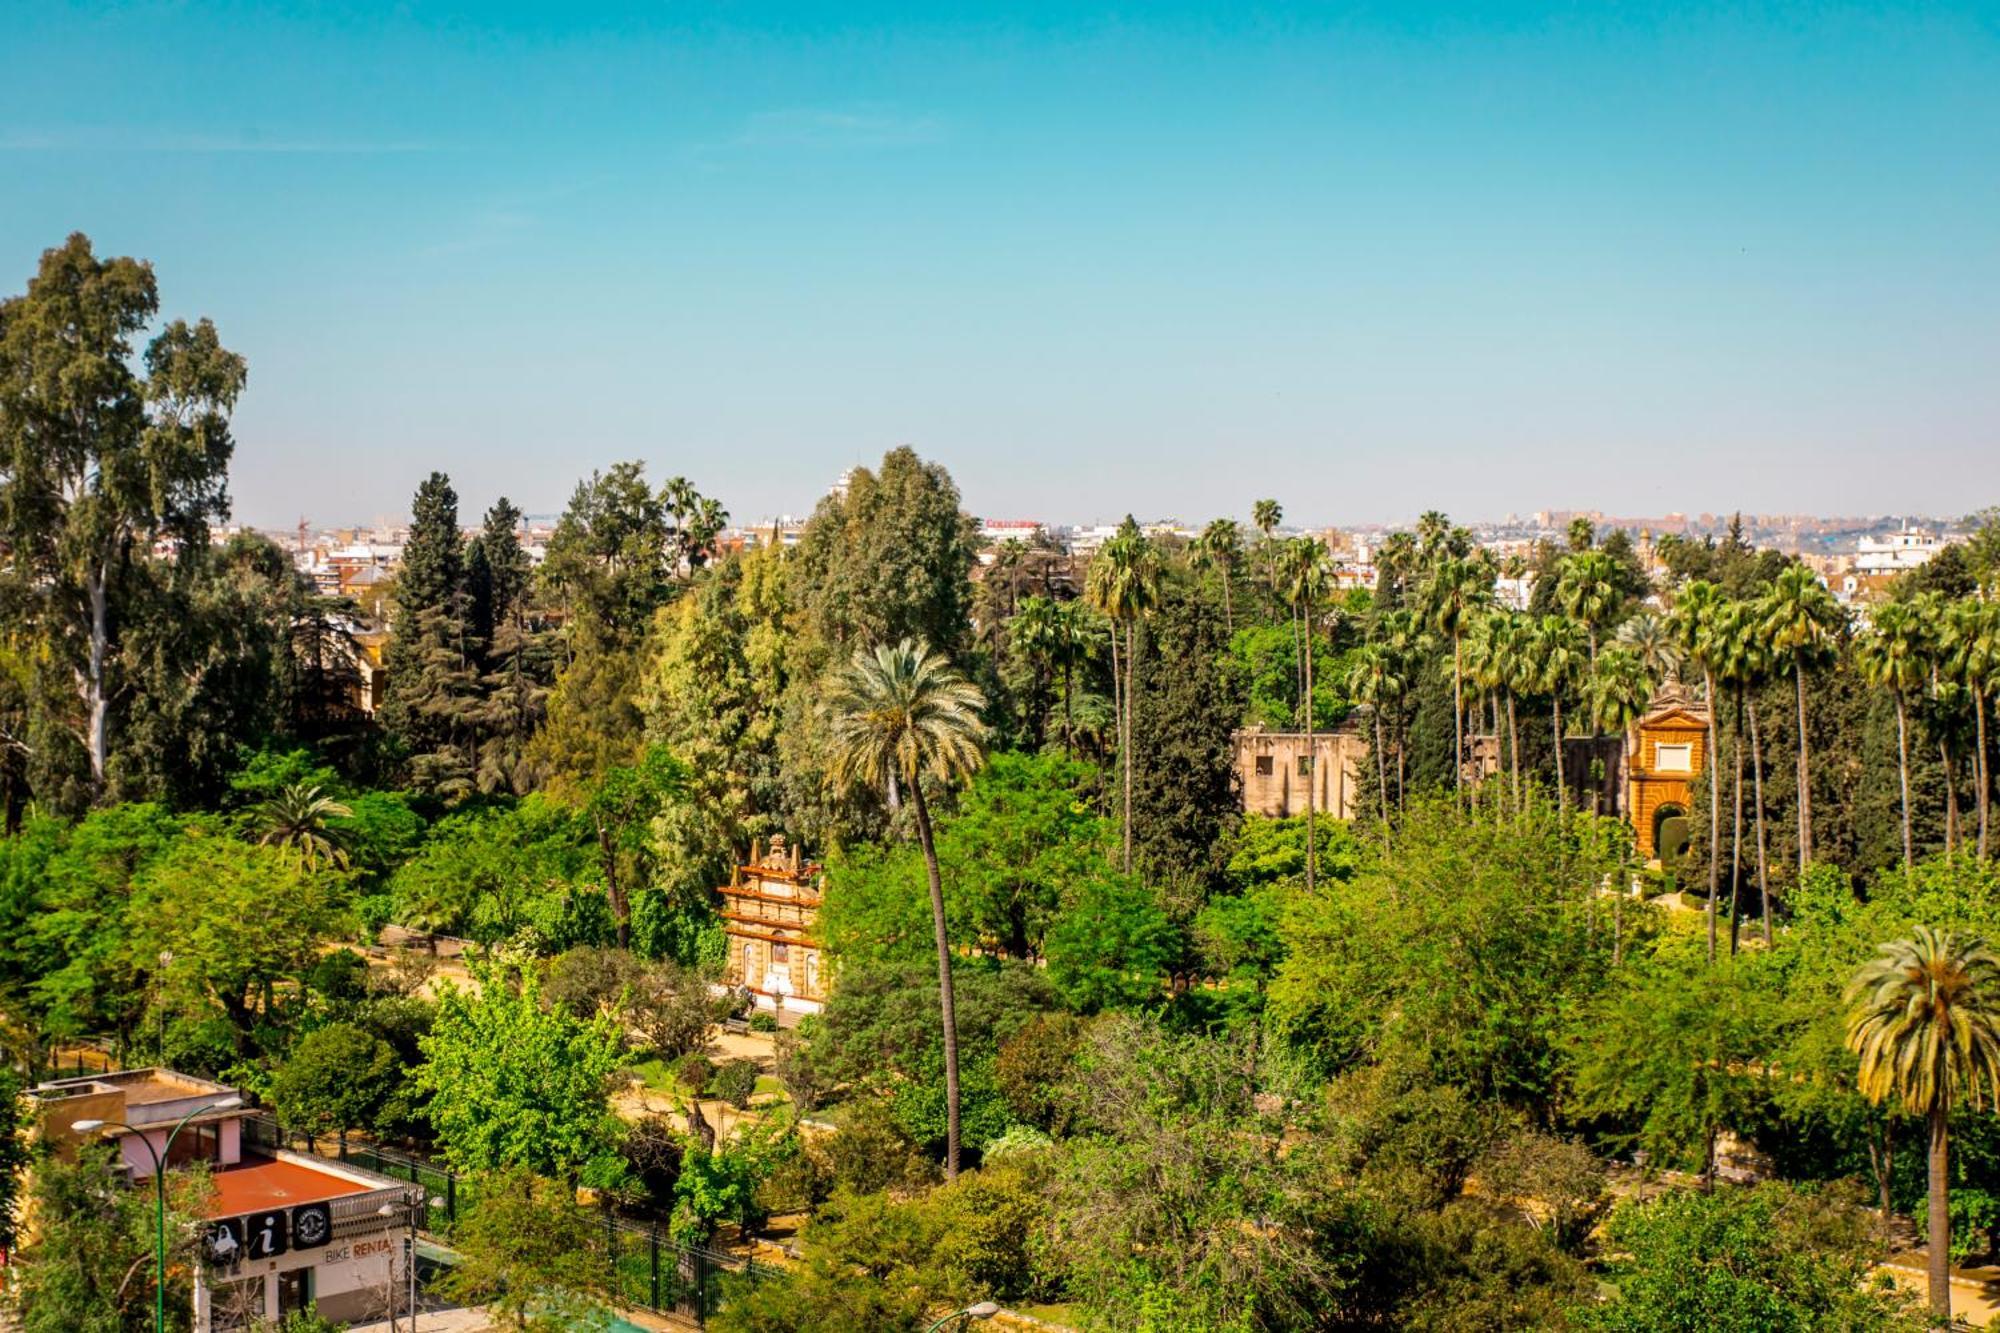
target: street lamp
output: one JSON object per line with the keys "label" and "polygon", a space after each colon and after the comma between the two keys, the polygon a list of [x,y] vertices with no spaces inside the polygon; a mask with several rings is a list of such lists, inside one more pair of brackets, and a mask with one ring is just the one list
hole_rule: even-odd
{"label": "street lamp", "polygon": [[[407,1290],[407,1307],[410,1317],[411,1333],[416,1331],[416,1254],[417,1208],[426,1201],[420,1190],[406,1197],[403,1208],[408,1222],[408,1234],[405,1247],[405,1274]],[[390,1274],[390,1319],[391,1333],[395,1333],[397,1325],[394,1307],[394,1273],[392,1264]],[[375,1211],[384,1219],[393,1219],[399,1210],[395,1203],[385,1203]],[[430,1208],[442,1207],[445,1201],[437,1196],[427,1200]]]}
{"label": "street lamp", "polygon": [[1001,1308],[995,1301],[986,1300],[948,1314],[931,1326],[927,1333],[936,1333],[950,1323],[957,1320],[988,1320],[998,1314]]}
{"label": "street lamp", "polygon": [[72,1122],[71,1129],[78,1134],[89,1134],[104,1128],[118,1128],[136,1136],[146,1149],[155,1166],[156,1220],[157,1237],[156,1252],[156,1333],[165,1333],[166,1205],[164,1158],[170,1156],[173,1143],[182,1129],[198,1115],[239,1108],[243,1104],[240,1096],[232,1096],[193,1108],[176,1123],[166,1136],[162,1149],[156,1151],[144,1131],[123,1121],[96,1119],[85,1119]]}

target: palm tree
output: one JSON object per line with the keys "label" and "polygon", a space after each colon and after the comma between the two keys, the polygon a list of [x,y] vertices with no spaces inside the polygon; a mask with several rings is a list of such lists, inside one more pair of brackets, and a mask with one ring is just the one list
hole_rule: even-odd
{"label": "palm tree", "polygon": [[1951,678],[1952,641],[1949,632],[1950,604],[1940,591],[1926,591],[1912,598],[1909,604],[1922,625],[1926,648],[1926,686],[1919,700],[1918,716],[1937,743],[1944,781],[1944,850],[1948,857],[1956,853],[1959,817],[1955,756],[1964,737],[1965,690]]}
{"label": "palm tree", "polygon": [[1034,738],[1038,747],[1045,742],[1047,711],[1045,702],[1054,682],[1055,666],[1063,651],[1064,628],[1061,623],[1062,614],[1054,600],[1038,594],[1032,594],[1021,601],[1018,611],[1006,622],[1008,646],[1033,665],[1036,687],[1035,702],[1043,704]]}
{"label": "palm tree", "polygon": [[1718,632],[1725,602],[1721,588],[1708,580],[1692,580],[1678,590],[1669,618],[1669,627],[1685,659],[1695,664],[1702,672],[1707,716],[1707,749],[1703,766],[1707,773],[1711,812],[1709,847],[1709,959],[1712,963],[1716,954],[1715,905],[1719,890],[1720,836],[1720,794],[1717,719],[1720,703],[1716,688],[1716,667],[1724,649],[1723,637]]}
{"label": "palm tree", "polygon": [[1806,673],[1830,660],[1840,631],[1844,628],[1845,614],[1809,566],[1794,563],[1783,570],[1759,602],[1761,631],[1772,652],[1789,660],[1794,678],[1798,735],[1797,754],[1799,873],[1803,875],[1812,857],[1812,837],[1805,682]]}
{"label": "palm tree", "polygon": [[1325,602],[1331,579],[1331,566],[1327,550],[1320,538],[1298,537],[1286,555],[1287,591],[1303,631],[1303,687],[1302,708],[1307,760],[1306,804],[1306,888],[1309,893],[1314,888],[1316,865],[1315,810],[1319,775],[1315,745],[1313,646],[1314,629],[1320,606]]}
{"label": "palm tree", "polygon": [[1197,569],[1213,568],[1218,571],[1224,597],[1226,631],[1233,637],[1232,585],[1234,572],[1242,557],[1242,536],[1240,527],[1234,519],[1218,518],[1208,523],[1191,547],[1190,562]]}
{"label": "palm tree", "polygon": [[1616,630],[1615,642],[1631,651],[1636,655],[1650,677],[1657,681],[1677,678],[1683,661],[1683,652],[1672,626],[1667,618],[1642,609]]}
{"label": "palm tree", "polygon": [[1385,642],[1364,643],[1354,654],[1349,664],[1346,685],[1349,694],[1357,704],[1368,709],[1372,721],[1382,819],[1387,825],[1390,797],[1387,775],[1384,711],[1402,696],[1406,683],[1396,654]]}
{"label": "palm tree", "polygon": [[1433,629],[1450,637],[1453,647],[1454,741],[1454,789],[1462,792],[1464,781],[1463,637],[1477,613],[1491,601],[1493,580],[1490,568],[1479,559],[1447,556],[1437,562],[1426,585],[1424,600]]}
{"label": "palm tree", "polygon": [[1388,655],[1399,684],[1388,699],[1396,706],[1397,806],[1399,814],[1406,806],[1406,775],[1408,752],[1408,717],[1402,707],[1407,698],[1409,685],[1416,677],[1431,646],[1423,621],[1413,609],[1398,609],[1377,615],[1374,628],[1375,636]]}
{"label": "palm tree", "polygon": [[979,716],[985,696],[924,640],[904,639],[894,645],[859,651],[846,669],[833,679],[826,704],[831,745],[830,770],[840,786],[901,784],[909,789],[926,866],[936,948],[945,1057],[947,1112],[947,1175],[956,1176],[960,1160],[959,1071],[949,944],[943,895],[924,780],[947,786],[972,774],[982,763],[986,729]]}
{"label": "palm tree", "polygon": [[1893,1098],[1907,1113],[1926,1117],[1929,1129],[1928,1192],[1929,1293],[1931,1310],[1941,1318],[1950,1317],[1947,1117],[1954,1103],[1964,1101],[1981,1110],[1989,1094],[2000,1104],[2000,961],[1982,940],[1918,926],[1910,938],[1881,946],[1878,957],[1858,972],[1847,992],[1850,1011],[1845,1042],[1860,1058],[1858,1089],[1876,1105]]}
{"label": "palm tree", "polygon": [[1621,646],[1608,648],[1591,668],[1586,683],[1586,695],[1594,731],[1601,735],[1624,734],[1634,720],[1643,714],[1652,697],[1655,682],[1638,652]]}
{"label": "palm tree", "polygon": [[1542,618],[1534,630],[1530,644],[1533,657],[1539,665],[1537,687],[1551,696],[1559,809],[1567,809],[1567,790],[1564,770],[1562,705],[1563,697],[1577,679],[1586,663],[1582,630],[1576,621],[1559,614]]}
{"label": "palm tree", "polygon": [[1118,690],[1117,632],[1122,626],[1125,642],[1122,701],[1116,701],[1121,715],[1120,732],[1123,796],[1123,868],[1129,875],[1132,867],[1132,775],[1134,658],[1136,623],[1151,612],[1158,599],[1158,554],[1129,517],[1117,536],[1106,542],[1092,562],[1086,580],[1086,594],[1093,605],[1113,622],[1113,661],[1114,691]]}
{"label": "palm tree", "polygon": [[1602,551],[1584,550],[1562,559],[1556,596],[1565,613],[1582,625],[1588,634],[1590,655],[1594,662],[1597,654],[1600,629],[1610,623],[1622,600],[1618,587],[1616,562]]}
{"label": "palm tree", "polygon": [[1775,664],[1756,605],[1731,601],[1720,606],[1713,626],[1718,645],[1715,674],[1734,699],[1735,711],[1732,733],[1734,819],[1731,844],[1731,953],[1736,953],[1739,939],[1743,820],[1743,746],[1747,714],[1753,791],[1752,810],[1763,939],[1770,946],[1773,934],[1768,869],[1768,852],[1762,780],[1761,729],[1757,707],[1757,693],[1769,680]]}
{"label": "palm tree", "polygon": [[1909,603],[1889,602],[1876,610],[1870,628],[1857,639],[1854,648],[1857,665],[1869,684],[1889,690],[1894,698],[1897,720],[1902,842],[1905,868],[1911,869],[1914,859],[1910,791],[1907,704],[1910,694],[1926,685],[1929,675],[1929,632],[1921,613]]}
{"label": "palm tree", "polygon": [[1265,559],[1267,593],[1274,603],[1277,595],[1276,551],[1274,545],[1274,534],[1283,517],[1282,506],[1274,499],[1261,499],[1254,502],[1252,508],[1252,522],[1262,536],[1261,548]]}
{"label": "palm tree", "polygon": [[1974,776],[1978,817],[1977,854],[1983,858],[1988,854],[1991,775],[1989,766],[1986,722],[1988,698],[2000,687],[2000,603],[1969,600],[1952,604],[1946,619],[1945,633],[1950,677],[1970,695],[1975,717]]}
{"label": "palm tree", "polygon": [[[1484,707],[1490,707],[1493,732],[1497,748],[1511,721],[1512,709],[1511,686],[1518,672],[1520,626],[1517,613],[1502,609],[1492,609],[1475,621],[1468,632],[1465,648],[1465,666],[1467,677],[1485,697]],[[1518,796],[1518,767],[1516,763],[1514,789]],[[1495,798],[1498,806],[1504,796]]]}
{"label": "palm tree", "polygon": [[352,808],[324,794],[319,786],[293,782],[253,809],[252,819],[259,831],[258,844],[291,848],[305,867],[317,871],[323,859],[333,867],[346,867],[348,856],[326,821],[352,817]]}

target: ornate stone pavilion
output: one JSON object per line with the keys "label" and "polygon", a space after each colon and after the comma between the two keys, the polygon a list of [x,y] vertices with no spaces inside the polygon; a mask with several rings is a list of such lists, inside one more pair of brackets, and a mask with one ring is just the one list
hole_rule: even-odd
{"label": "ornate stone pavilion", "polygon": [[1693,782],[1706,768],[1709,716],[1706,704],[1672,678],[1659,689],[1646,712],[1632,727],[1627,759],[1625,812],[1635,832],[1637,850],[1644,860],[1674,861],[1687,850],[1687,817],[1691,807]]}
{"label": "ornate stone pavilion", "polygon": [[722,916],[730,946],[724,981],[731,986],[746,985],[759,1008],[817,1012],[826,995],[821,946],[816,934],[817,913],[822,899],[822,866],[803,860],[797,847],[788,848],[783,835],[774,835],[767,850],[753,840],[748,864],[735,867],[730,884],[718,890],[723,900]]}

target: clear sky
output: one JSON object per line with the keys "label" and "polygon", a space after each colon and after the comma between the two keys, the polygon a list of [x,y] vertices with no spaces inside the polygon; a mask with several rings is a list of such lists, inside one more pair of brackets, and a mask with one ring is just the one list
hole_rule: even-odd
{"label": "clear sky", "polygon": [[1435,505],[1467,519],[1541,508],[1957,513],[2000,499],[2000,6],[1509,4],[1003,6],[739,3],[92,5],[0,0],[0,293],[22,290],[41,250],[72,230],[156,263],[166,314],[210,315],[251,366],[233,488],[244,520],[331,523],[397,513],[430,467],[451,472],[469,516],[503,491],[532,512],[556,510],[589,467],[641,456],[658,477],[684,472],[746,519],[809,507],[841,469],[904,442],[950,465],[973,511],[993,516],[1240,515],[1262,494],[1314,523],[1398,519]]}

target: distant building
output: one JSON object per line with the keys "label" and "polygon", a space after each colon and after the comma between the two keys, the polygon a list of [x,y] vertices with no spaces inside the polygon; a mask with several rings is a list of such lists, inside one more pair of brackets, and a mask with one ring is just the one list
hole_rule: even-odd
{"label": "distant building", "polygon": [[1634,830],[1637,849],[1642,860],[1674,863],[1687,853],[1688,823],[1694,781],[1706,768],[1709,718],[1707,704],[1671,679],[1655,695],[1646,713],[1632,726],[1626,755],[1625,812]]}
{"label": "distant building", "polygon": [[1308,788],[1311,783],[1315,809],[1338,818],[1353,819],[1359,806],[1358,768],[1368,754],[1368,743],[1358,730],[1340,730],[1313,734],[1311,752],[1318,759],[1309,764],[1305,732],[1276,732],[1253,726],[1234,733],[1234,755],[1245,812],[1272,817],[1288,817],[1305,813]]}
{"label": "distant building", "polygon": [[130,1183],[150,1187],[156,1154],[164,1154],[168,1168],[201,1162],[209,1167],[213,1189],[194,1277],[192,1329],[197,1333],[265,1327],[312,1308],[335,1322],[366,1321],[409,1312],[412,1221],[425,1192],[404,1183],[313,1156],[251,1146],[240,1095],[226,1085],[162,1068],[96,1074],[44,1083],[31,1090],[37,1133],[58,1157],[72,1158],[81,1142],[102,1138],[113,1140]]}
{"label": "distant building", "polygon": [[730,884],[718,890],[723,900],[722,916],[728,943],[725,983],[747,988],[760,1008],[787,1008],[817,1013],[826,995],[826,979],[816,919],[822,900],[823,867],[803,860],[796,846],[788,850],[783,835],[774,835],[767,852],[753,841],[748,864],[735,868]]}
{"label": "distant building", "polygon": [[1924,566],[1952,541],[1933,532],[1907,525],[1899,531],[1880,536],[1863,536],[1858,540],[1852,566],[1854,573],[1863,576],[1897,574]]}

